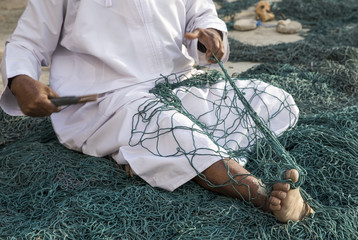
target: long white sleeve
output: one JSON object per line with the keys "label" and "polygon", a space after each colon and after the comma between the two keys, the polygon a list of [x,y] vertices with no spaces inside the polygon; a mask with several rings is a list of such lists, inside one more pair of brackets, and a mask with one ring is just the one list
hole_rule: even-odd
{"label": "long white sleeve", "polygon": [[[187,6],[187,14],[186,12],[187,19],[186,32],[191,32],[198,28],[213,28],[218,30],[223,33],[223,38],[225,50],[225,54],[223,57],[222,61],[225,62],[229,59],[229,50],[227,29],[226,25],[223,21],[218,18],[215,6],[211,0],[205,0],[201,1],[195,0],[188,0],[186,4]],[[206,54],[197,50],[197,40],[191,41],[185,40],[189,53],[195,60],[199,65],[205,65],[209,63],[206,58]]]}
{"label": "long white sleeve", "polygon": [[[128,92],[137,90],[138,85],[148,91],[154,87],[155,79],[163,75],[178,73],[189,72],[195,63],[206,64],[205,55],[197,51],[197,41],[188,41],[184,39],[184,33],[199,28],[214,28],[223,32],[226,54],[223,61],[227,59],[229,53],[225,23],[218,18],[212,0],[197,1],[193,0],[162,0],[158,1],[136,0],[125,0],[109,2],[105,0],[29,0],[28,5],[14,33],[9,39],[3,59],[3,81],[6,86],[8,78],[21,74],[26,74],[36,79],[40,77],[41,65],[51,65],[50,78],[50,87],[60,95],[83,95],[97,93],[104,93],[120,89],[126,88]],[[0,106],[8,113],[14,115],[22,115],[15,98],[9,90],[5,88],[0,98]]]}
{"label": "long white sleeve", "polygon": [[[41,66],[49,66],[52,54],[57,46],[60,35],[63,22],[64,14],[67,1],[63,0],[29,0],[26,8],[18,23],[17,27],[6,43],[6,48],[3,56],[2,69],[2,78],[4,86],[8,84],[8,78],[23,74],[27,75],[38,81],[41,73]],[[6,86],[2,92],[0,104],[4,111],[13,115],[23,115],[17,104],[17,100]]]}

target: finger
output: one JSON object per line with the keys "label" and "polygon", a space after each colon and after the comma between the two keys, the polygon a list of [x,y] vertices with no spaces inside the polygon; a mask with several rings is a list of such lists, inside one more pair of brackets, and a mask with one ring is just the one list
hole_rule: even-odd
{"label": "finger", "polygon": [[206,53],[206,59],[207,59],[209,63],[216,63],[216,61],[213,55],[212,56],[212,51],[211,50],[207,50]]}
{"label": "finger", "polygon": [[54,90],[49,87],[47,88],[48,96],[48,100],[51,106],[51,111],[54,112],[58,112],[62,110],[63,109],[59,106],[57,106],[49,99],[60,97]]}
{"label": "finger", "polygon": [[63,108],[61,106],[57,106],[50,101],[51,105],[51,108],[49,110],[49,115],[53,114],[51,113],[60,112]]}
{"label": "finger", "polygon": [[56,106],[47,98],[48,99],[44,99],[43,103],[41,105],[40,104],[36,110],[37,114],[41,116],[50,116],[52,113],[60,111],[60,109]]}
{"label": "finger", "polygon": [[48,104],[44,105],[46,111],[46,115],[49,116],[53,113],[58,112],[59,112],[63,109],[61,108],[63,107],[57,106],[53,103],[52,102],[52,101],[48,99]]}
{"label": "finger", "polygon": [[206,46],[208,51],[207,53],[206,51],[206,56],[209,61],[216,63],[217,62],[214,57],[214,59],[210,60],[210,58],[213,58],[213,54],[218,60],[219,61],[221,61],[225,53],[224,45],[223,44],[221,40],[213,40],[209,42],[208,42]]}
{"label": "finger", "polygon": [[60,97],[52,88],[48,87],[47,87],[46,91],[47,89],[48,98],[53,98]]}
{"label": "finger", "polygon": [[200,37],[200,30],[197,29],[192,32],[186,32],[184,35],[184,37],[190,40],[192,40],[196,39]]}
{"label": "finger", "polygon": [[220,53],[214,53],[213,55],[213,52],[209,50],[206,53],[206,57],[208,60],[208,61],[212,63],[216,63],[221,60],[222,57]]}
{"label": "finger", "polygon": [[216,63],[222,59],[223,55],[219,49],[213,56],[213,52],[209,50],[206,53],[206,57],[209,62],[212,63]]}
{"label": "finger", "polygon": [[216,57],[220,62],[223,58],[225,53],[225,50],[223,44],[220,44],[220,46],[216,51],[216,52],[214,53]]}
{"label": "finger", "polygon": [[53,104],[48,97],[48,93],[47,95],[44,91],[43,94],[39,95],[37,99],[31,104],[27,105],[27,107],[28,108],[24,109],[26,115],[33,117],[39,117],[50,116],[52,113],[57,112],[59,111],[58,107]]}
{"label": "finger", "polygon": [[[19,100],[23,102],[20,104],[20,108],[25,115],[32,117],[41,117],[48,116],[47,109],[46,105],[47,105],[46,101],[48,101],[47,96],[46,94],[42,94],[40,95],[35,97],[30,101],[27,99],[21,99]],[[26,102],[24,101],[27,100]]]}

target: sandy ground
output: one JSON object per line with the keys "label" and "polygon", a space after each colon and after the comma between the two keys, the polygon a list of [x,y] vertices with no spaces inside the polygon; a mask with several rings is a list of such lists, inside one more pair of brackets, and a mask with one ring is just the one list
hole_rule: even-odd
{"label": "sandy ground", "polygon": [[[302,38],[296,34],[284,34],[278,33],[274,27],[259,27],[254,30],[246,31],[233,31],[229,32],[229,37],[233,38],[247,44],[264,46],[271,44],[275,44],[283,42],[290,42],[299,40]],[[26,6],[27,0],[0,0],[0,58],[4,50],[6,40],[15,28],[18,20]],[[244,71],[260,63],[246,62],[232,62],[228,61],[225,66],[229,74],[230,74]],[[40,81],[48,84],[49,74],[48,67],[43,69]],[[254,12],[254,8],[252,7],[242,13],[238,13],[238,17],[246,15],[252,15]],[[275,25],[277,21],[270,21],[269,25]],[[2,82],[0,84],[0,92],[3,88]]]}

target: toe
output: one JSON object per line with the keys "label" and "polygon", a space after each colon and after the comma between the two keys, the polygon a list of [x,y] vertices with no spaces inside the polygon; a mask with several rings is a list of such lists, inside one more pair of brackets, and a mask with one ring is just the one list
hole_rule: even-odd
{"label": "toe", "polygon": [[278,198],[271,196],[270,195],[269,201],[270,205],[276,206],[281,205],[281,200]]}
{"label": "toe", "polygon": [[281,208],[281,205],[270,205],[269,207],[271,211],[277,211],[281,210],[282,206]]}
{"label": "toe", "polygon": [[275,197],[281,200],[286,198],[287,196],[287,192],[285,191],[275,190],[271,192],[271,196],[274,197]]}
{"label": "toe", "polygon": [[281,200],[275,197],[272,197],[272,196],[268,199],[269,203],[269,208],[274,211],[277,211],[281,209]]}
{"label": "toe", "polygon": [[295,169],[289,169],[291,170],[287,170],[285,174],[286,178],[287,179],[293,180],[291,181],[294,183],[296,183],[298,181],[299,175],[298,171]]}
{"label": "toe", "polygon": [[286,183],[275,183],[273,186],[273,190],[280,191],[288,192],[290,189],[290,184]]}

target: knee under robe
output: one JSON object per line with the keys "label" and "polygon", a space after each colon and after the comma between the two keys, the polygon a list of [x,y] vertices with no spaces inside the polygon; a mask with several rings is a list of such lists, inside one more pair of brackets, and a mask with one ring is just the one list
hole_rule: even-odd
{"label": "knee under robe", "polygon": [[[182,105],[181,112],[172,107],[167,107],[144,87],[133,93],[124,89],[100,95],[98,101],[84,104],[70,106],[52,116],[53,125],[61,143],[70,148],[94,156],[105,156],[110,155],[119,164],[129,164],[134,172],[153,187],[158,187],[172,191],[188,181],[217,161],[230,156],[228,152],[248,148],[261,136],[252,120],[245,112],[241,102],[235,97],[233,89],[224,82],[220,82],[206,88],[190,87],[180,87],[172,91],[180,100]],[[259,116],[266,122],[268,127],[277,135],[294,126],[297,121],[299,111],[292,97],[283,90],[258,80],[237,80],[236,83]],[[243,167],[246,163],[246,157],[236,159]]]}

